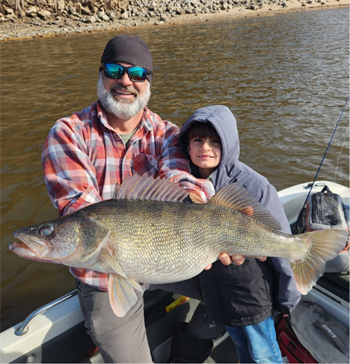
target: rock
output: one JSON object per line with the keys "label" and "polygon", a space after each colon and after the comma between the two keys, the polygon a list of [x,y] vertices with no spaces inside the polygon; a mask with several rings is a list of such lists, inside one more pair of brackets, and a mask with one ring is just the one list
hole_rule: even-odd
{"label": "rock", "polygon": [[82,18],[82,15],[75,11],[71,14],[73,17]]}
{"label": "rock", "polygon": [[[89,8],[86,4],[86,1],[84,0],[76,0],[78,1],[74,1],[73,5],[72,3],[74,10],[80,13],[78,14],[85,14],[83,15],[91,14],[91,12]],[[85,4],[85,6],[82,5]],[[66,8],[67,10],[67,5]],[[68,0],[64,0],[66,1]]]}
{"label": "rock", "polygon": [[117,17],[115,12],[113,11],[107,11],[106,14],[108,15],[109,19],[113,21],[116,20]]}
{"label": "rock", "polygon": [[64,0],[58,0],[57,3],[57,10],[60,11],[64,10]]}
{"label": "rock", "polygon": [[37,10],[36,6],[32,6],[28,7],[25,11],[26,16],[31,17],[35,17],[37,13],[38,10]]}
{"label": "rock", "polygon": [[46,20],[50,18],[51,18],[52,15],[50,11],[46,10],[41,10],[37,13],[38,15],[41,19]]}
{"label": "rock", "polygon": [[89,8],[87,7],[81,7],[81,14],[84,15],[91,15],[91,12]]}
{"label": "rock", "polygon": [[96,17],[94,16],[92,16],[87,18],[83,21],[86,23],[95,23],[96,21]]}
{"label": "rock", "polygon": [[123,19],[127,19],[129,16],[128,12],[126,11],[123,13],[122,13],[120,18]]}
{"label": "rock", "polygon": [[183,15],[185,13],[183,9],[179,8],[181,9],[176,9],[176,14],[179,15]]}
{"label": "rock", "polygon": [[69,4],[66,8],[66,9],[68,13],[69,14],[71,15],[72,14],[76,11],[75,7],[73,5]]}
{"label": "rock", "polygon": [[14,10],[11,8],[4,7],[6,8],[4,8],[5,12],[5,15],[14,16],[15,14],[14,15]]}
{"label": "rock", "polygon": [[47,4],[50,8],[54,8],[55,6],[55,2],[52,0],[47,0]]}
{"label": "rock", "polygon": [[110,19],[107,15],[106,13],[102,12],[98,12],[97,14],[98,18],[104,21],[109,21]]}

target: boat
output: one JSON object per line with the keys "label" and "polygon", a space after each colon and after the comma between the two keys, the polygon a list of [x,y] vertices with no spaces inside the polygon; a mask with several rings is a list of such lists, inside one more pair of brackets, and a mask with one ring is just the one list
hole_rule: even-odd
{"label": "boat", "polygon": [[[327,268],[325,273],[318,281],[316,286],[306,295],[301,298],[305,301],[310,301],[318,304],[334,316],[345,326],[349,329],[349,271],[345,272],[327,272]],[[314,184],[312,182],[300,184],[285,189],[278,192],[279,197],[290,224],[293,231],[296,222],[310,189],[313,185],[312,193],[320,192],[327,186],[334,193],[339,195],[342,199],[347,224],[349,225],[350,189],[342,185],[328,181],[319,181]]]}
{"label": "boat", "polygon": [[[46,363],[50,362],[61,363],[103,363],[102,358],[85,330],[78,298],[77,291],[72,291],[54,301],[49,303],[30,314],[24,321],[8,329],[0,334],[1,363]],[[145,293],[145,319],[148,338],[154,362],[159,363],[167,361],[170,352],[172,335],[178,322],[189,321],[199,302],[194,300],[158,290]],[[316,303],[339,320],[349,330],[349,271],[345,272],[326,273],[319,280],[316,285],[306,296],[302,296],[302,300]],[[316,183],[310,182],[300,184],[281,190],[278,194],[292,228],[294,227],[311,187],[313,192],[319,192],[327,185],[332,192],[341,196],[349,223],[350,188],[325,180]],[[214,348],[206,362],[238,362],[234,344],[226,333],[214,342]]]}

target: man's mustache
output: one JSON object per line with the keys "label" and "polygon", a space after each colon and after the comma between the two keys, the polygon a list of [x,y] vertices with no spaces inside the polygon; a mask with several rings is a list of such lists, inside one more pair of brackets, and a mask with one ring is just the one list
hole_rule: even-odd
{"label": "man's mustache", "polygon": [[117,83],[111,87],[111,91],[113,89],[117,91],[122,91],[131,93],[135,95],[136,96],[138,96],[138,91],[134,88],[131,86],[125,86],[119,83]]}

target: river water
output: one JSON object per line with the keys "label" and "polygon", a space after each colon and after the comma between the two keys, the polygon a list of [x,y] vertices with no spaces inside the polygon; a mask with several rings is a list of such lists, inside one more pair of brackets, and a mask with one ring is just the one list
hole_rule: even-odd
{"label": "river water", "polygon": [[[267,177],[278,189],[313,180],[348,96],[349,70],[349,13],[347,8],[341,8],[236,20],[224,19],[194,24],[168,26],[146,29],[131,28],[128,33],[141,35],[154,54],[154,71],[153,92],[149,108],[180,126],[196,108],[213,104],[226,104],[237,117],[241,144],[241,160]],[[100,57],[107,40],[120,32],[114,32],[9,42],[1,44],[1,306],[1,330],[5,329],[22,320],[34,309],[74,289],[74,281],[65,266],[42,263],[22,259],[7,250],[8,243],[13,240],[12,232],[16,229],[55,218],[57,214],[48,197],[41,170],[40,155],[46,136],[56,119],[82,109],[95,101]],[[349,186],[349,108],[347,106],[318,179],[330,179]]]}

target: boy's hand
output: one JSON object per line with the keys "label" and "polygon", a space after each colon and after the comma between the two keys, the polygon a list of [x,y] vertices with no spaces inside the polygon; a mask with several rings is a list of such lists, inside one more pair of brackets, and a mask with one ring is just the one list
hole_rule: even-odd
{"label": "boy's hand", "polygon": [[[231,256],[227,253],[222,253],[219,255],[219,259],[222,263],[223,264],[227,266],[233,263],[235,265],[241,265],[244,263],[245,259],[245,257],[241,255],[236,254]],[[264,256],[265,257],[253,257],[251,258],[256,258],[260,260],[260,261],[264,261],[268,258]],[[209,270],[212,266],[211,264],[207,266],[206,265],[205,270]]]}
{"label": "boy's hand", "polygon": [[219,259],[222,263],[223,264],[227,266],[232,264],[233,263],[235,265],[241,265],[244,263],[245,259],[245,257],[241,255],[236,254],[231,256],[227,253],[222,253],[219,255]]}

